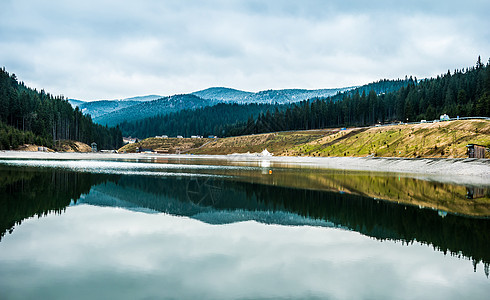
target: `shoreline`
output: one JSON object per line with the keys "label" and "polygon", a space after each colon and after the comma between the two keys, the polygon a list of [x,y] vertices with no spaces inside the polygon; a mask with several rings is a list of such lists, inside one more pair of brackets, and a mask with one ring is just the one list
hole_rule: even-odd
{"label": "shoreline", "polygon": [[422,179],[456,183],[457,184],[472,184],[490,186],[490,159],[446,158],[403,158],[381,157],[314,157],[292,156],[262,156],[242,154],[232,155],[202,155],[180,154],[114,153],[75,153],[7,151],[0,151],[0,159],[36,159],[59,160],[104,160],[123,159],[135,161],[153,161],[178,160],[182,159],[198,161],[215,160],[239,165],[248,164],[264,167],[288,167],[341,170],[348,171],[378,172],[402,174]]}

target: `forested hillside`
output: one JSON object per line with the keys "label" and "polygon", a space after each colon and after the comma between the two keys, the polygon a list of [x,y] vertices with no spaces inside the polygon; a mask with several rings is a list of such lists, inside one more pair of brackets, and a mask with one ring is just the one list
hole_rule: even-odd
{"label": "forested hillside", "polygon": [[99,100],[101,101],[83,102],[76,106],[85,114],[89,114],[95,122],[96,118],[108,113],[114,112],[118,110],[126,108],[131,106],[140,104],[140,101],[124,100],[118,100],[120,101],[112,100]]}
{"label": "forested hillside", "polygon": [[77,108],[73,109],[69,102],[61,96],[53,96],[43,90],[39,91],[25,86],[23,82],[19,82],[14,74],[10,75],[3,67],[0,71],[0,149],[13,149],[25,143],[36,144],[50,147],[55,140],[75,140],[90,144],[95,141],[101,149],[118,149],[122,144],[122,134],[118,128],[109,128],[93,123],[90,115],[85,115]]}
{"label": "forested hillside", "polygon": [[256,116],[274,108],[274,105],[266,104],[231,104],[221,103],[214,106],[206,107],[193,110],[184,110],[176,113],[164,115],[160,115],[133,122],[126,121],[119,125],[124,135],[143,138],[160,135],[176,136],[180,135],[188,137],[192,135],[221,135],[250,118],[250,122],[254,122],[252,116]]}
{"label": "forested hillside", "polygon": [[[244,97],[240,103],[228,104],[221,103],[214,106],[191,110],[191,109],[165,115],[162,114],[134,122],[128,121],[123,122],[120,127],[124,135],[144,138],[159,135],[165,135],[172,136],[181,135],[185,136],[198,135],[206,136],[211,135],[224,136],[244,134],[251,132],[243,130],[244,124],[248,128],[260,127],[255,132],[263,132],[272,131],[272,128],[264,127],[260,120],[266,117],[270,118],[273,112],[278,116],[288,109],[290,110],[298,105],[288,103],[284,104],[285,94],[290,100],[294,97],[303,97],[325,93],[334,94],[333,90],[305,90],[295,89],[293,90],[264,91],[248,95],[258,98],[263,97],[269,100],[264,103],[247,104],[241,103],[250,98]],[[390,80],[386,79],[359,87],[353,90],[347,88],[334,90],[339,91],[345,91],[345,93],[338,93],[327,99],[332,102],[337,102],[350,95],[368,90],[372,90],[378,93],[385,93],[396,90],[408,84],[410,80]],[[229,97],[233,98],[240,91],[222,88],[211,88],[200,92],[206,97],[218,96],[228,95],[224,91],[230,93]],[[296,129],[292,119],[282,121],[281,130],[292,130]],[[278,93],[282,95],[279,102],[269,103]]]}
{"label": "forested hillside", "polygon": [[214,100],[218,100],[231,103],[247,104],[251,103],[272,104],[287,104],[309,99],[314,98],[324,98],[354,89],[355,87],[310,90],[302,89],[265,90],[254,93],[226,88],[215,87],[193,93],[191,93],[204,99]]}
{"label": "forested hillside", "polygon": [[[214,87],[189,94],[174,95],[167,97],[163,97],[150,101],[140,102],[124,100],[120,101],[112,100],[87,102],[79,106],[83,111],[90,114],[95,122],[104,125],[113,126],[125,121],[130,122],[139,121],[146,118],[150,118],[155,116],[175,113],[185,110],[198,110],[208,106],[216,105],[220,103],[255,104],[272,104],[276,105],[293,103],[317,97],[325,97],[332,96],[340,92],[351,90],[353,88],[322,89],[316,90],[293,89],[273,90],[269,90],[252,93],[228,88]],[[240,120],[248,118],[249,114],[244,116],[240,116]]]}
{"label": "forested hillside", "polygon": [[177,95],[166,97],[151,101],[141,102],[139,104],[120,109],[94,118],[94,121],[100,124],[112,126],[115,126],[125,121],[134,121],[159,115],[165,115],[163,114],[174,113],[186,109],[198,109],[204,107],[213,105],[218,102],[214,100],[206,100],[191,94],[185,94],[181,95]]}
{"label": "forested hillside", "polygon": [[395,121],[410,122],[424,120],[434,120],[442,114],[447,114],[452,117],[460,116],[461,117],[471,116],[490,117],[490,61],[485,67],[479,57],[476,66],[465,70],[456,70],[437,77],[419,82],[409,77],[407,85],[394,92],[378,94],[373,88],[369,92],[356,90],[354,93],[344,94],[341,101],[332,98],[303,101],[290,107],[285,110],[260,114],[254,122],[244,122],[229,129],[225,134],[230,136],[288,130],[302,130],[344,126],[362,126]]}
{"label": "forested hillside", "polygon": [[204,90],[197,91],[192,93],[192,94],[197,96],[203,99],[213,100],[217,100],[225,102],[230,102],[234,103],[239,102],[244,102],[240,99],[244,99],[248,96],[252,95],[252,92],[243,91],[229,88],[221,87],[212,87]]}

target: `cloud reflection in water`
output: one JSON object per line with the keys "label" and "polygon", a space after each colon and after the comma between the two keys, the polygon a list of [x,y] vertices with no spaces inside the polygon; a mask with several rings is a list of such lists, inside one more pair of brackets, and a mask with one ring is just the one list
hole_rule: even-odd
{"label": "cloud reflection in water", "polygon": [[27,220],[15,230],[15,234],[6,236],[0,245],[0,289],[6,298],[32,298],[41,295],[51,298],[114,298],[125,299],[148,298],[199,298],[222,299],[247,298],[358,298],[368,295],[374,298],[424,298],[428,296],[447,299],[460,297],[459,291],[471,291],[473,299],[483,298],[489,293],[488,279],[469,268],[467,261],[433,251],[430,247],[418,244],[407,246],[392,242],[380,242],[355,232],[339,229],[303,226],[266,225],[252,221],[219,225],[211,225],[193,219],[162,214],[147,214],[116,208],[80,205],[71,207],[63,215],[50,215],[44,218]]}

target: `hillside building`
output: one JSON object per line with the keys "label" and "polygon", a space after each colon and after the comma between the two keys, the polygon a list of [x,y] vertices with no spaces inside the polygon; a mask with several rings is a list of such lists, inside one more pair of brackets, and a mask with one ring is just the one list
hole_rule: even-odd
{"label": "hillside building", "polygon": [[440,121],[449,121],[450,119],[450,117],[446,114],[444,114],[440,116]]}
{"label": "hillside building", "polygon": [[490,150],[486,147],[486,146],[474,144],[469,144],[465,147],[467,147],[467,150],[468,158],[485,158],[485,153]]}

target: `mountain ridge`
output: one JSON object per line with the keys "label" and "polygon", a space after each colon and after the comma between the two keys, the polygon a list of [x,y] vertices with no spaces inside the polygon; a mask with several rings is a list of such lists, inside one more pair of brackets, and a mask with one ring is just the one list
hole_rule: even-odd
{"label": "mountain ridge", "polygon": [[129,106],[107,113],[99,115],[93,118],[94,122],[104,125],[110,126],[114,126],[125,121],[133,121],[161,114],[165,114],[182,110],[199,108],[216,104],[216,101],[203,99],[197,96],[190,94],[182,94],[180,95],[175,95],[161,98],[156,100],[140,102],[137,104]]}
{"label": "mountain ridge", "polygon": [[[83,113],[87,113],[91,115],[94,121],[100,124],[112,126],[124,121],[129,121],[149,117],[160,114],[165,114],[178,111],[189,108],[201,108],[219,103],[227,103],[248,104],[252,103],[263,104],[284,104],[293,103],[314,98],[323,98],[335,95],[344,92],[352,90],[355,87],[310,90],[306,89],[297,89],[267,90],[256,92],[250,92],[224,87],[211,87],[206,89],[186,94],[175,95],[153,99],[151,98],[159,95],[138,96],[119,100],[101,100],[86,102],[79,100],[69,99],[71,104],[79,107]],[[187,104],[181,101],[177,103],[172,100],[179,98],[193,99],[191,104]],[[148,109],[149,103],[155,104],[154,109]],[[143,115],[141,111],[146,111],[148,115]],[[167,104],[162,103],[166,101],[171,101]]]}
{"label": "mountain ridge", "polygon": [[323,98],[335,95],[340,92],[345,92],[357,88],[357,86],[351,87],[336,88],[324,89],[301,89],[297,88],[287,89],[271,89],[255,92],[250,92],[224,87],[213,87],[191,93],[204,99],[215,100],[220,100],[226,102],[241,103],[239,104],[248,103],[266,103],[271,104],[275,103],[282,104],[302,101],[314,98]]}
{"label": "mountain ridge", "polygon": [[[349,87],[321,89],[301,89],[297,88],[276,90],[272,89],[255,92],[246,91],[225,87],[212,87],[186,94],[180,94],[163,97],[156,95],[139,96],[116,100],[101,100],[86,102],[79,100],[68,99],[72,105],[78,105],[82,112],[90,115],[95,122],[103,125],[114,126],[125,121],[133,121],[147,118],[159,115],[166,115],[170,113],[181,111],[185,109],[193,109],[202,108],[220,103],[235,104],[252,104],[285,105],[300,102],[306,100],[331,97],[336,101],[346,94],[353,93],[358,90],[369,90],[373,89],[378,93],[389,91],[395,80],[382,80],[377,82],[373,82],[359,87],[355,86]],[[181,99],[192,99],[190,104],[185,101],[173,101],[179,97]],[[155,107],[150,108],[151,104]],[[160,97],[156,99],[153,97]]]}

